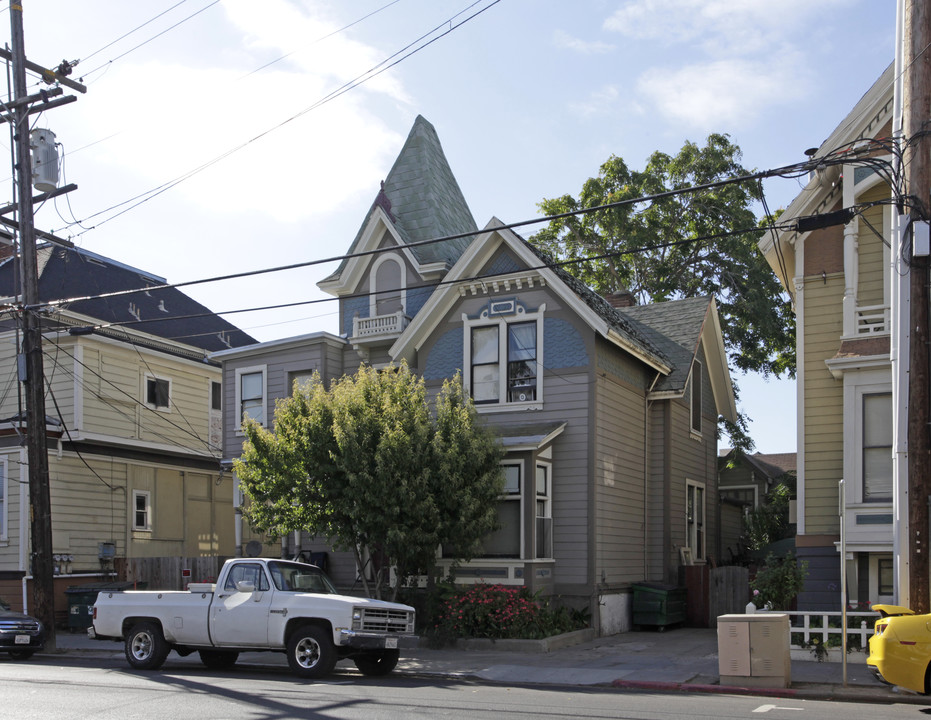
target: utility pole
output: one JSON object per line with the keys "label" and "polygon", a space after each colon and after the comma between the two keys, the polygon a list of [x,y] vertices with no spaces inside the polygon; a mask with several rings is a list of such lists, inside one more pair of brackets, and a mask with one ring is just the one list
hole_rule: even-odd
{"label": "utility pole", "polygon": [[[32,185],[33,181],[29,118],[33,111],[31,105],[42,99],[44,109],[66,103],[69,99],[47,103],[48,93],[30,98],[27,93],[26,68],[40,73],[46,82],[57,82],[82,92],[86,91],[83,85],[68,80],[57,72],[48,70],[28,61],[25,56],[23,32],[22,0],[10,0],[11,53],[0,53],[12,61],[14,99],[7,107],[11,108],[10,118],[14,131],[17,204],[23,298],[22,324],[23,334],[20,362],[21,379],[25,387],[26,425],[26,439],[29,481],[31,544],[31,559],[30,568],[33,578],[33,614],[45,624],[47,635],[46,648],[56,649],[54,613],[54,598],[52,526],[44,392],[45,388],[43,362],[35,229],[34,222]],[[72,187],[47,193],[56,196]],[[58,69],[67,70],[63,65]]]}
{"label": "utility pole", "polygon": [[[909,599],[911,609],[919,614],[928,613],[931,608],[929,596],[931,540],[929,519],[931,491],[931,347],[929,343],[929,257],[913,255],[910,270],[910,310],[908,456],[909,577]],[[912,222],[931,220],[931,141],[920,133],[929,131],[928,121],[931,116],[931,53],[927,50],[931,37],[931,11],[926,0],[906,0],[904,19],[903,131],[905,142],[904,163]]]}
{"label": "utility pole", "polygon": [[[39,299],[34,220],[32,201],[32,167],[27,106],[17,104],[13,111],[18,195],[18,214],[22,263],[23,299],[23,338],[22,353],[24,357],[27,429],[26,435],[31,513],[31,570],[33,578],[33,613],[45,625],[51,649],[55,649],[54,601],[51,512],[47,447],[41,326],[37,310]],[[14,102],[27,97],[21,1],[13,0],[10,5],[14,92]]]}

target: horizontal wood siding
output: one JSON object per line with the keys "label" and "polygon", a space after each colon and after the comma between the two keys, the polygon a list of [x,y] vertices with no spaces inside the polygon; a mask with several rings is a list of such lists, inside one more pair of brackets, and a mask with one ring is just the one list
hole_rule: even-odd
{"label": "horizontal wood siding", "polygon": [[[884,286],[888,281],[888,267],[884,260],[884,237],[877,236],[876,232],[888,234],[888,230],[883,223],[883,205],[875,205],[864,210],[862,217],[858,219],[858,275],[857,302],[859,306],[872,306],[885,304]],[[871,189],[858,198],[858,202],[872,202],[890,198],[889,186],[882,184]]]}
{"label": "horizontal wood siding", "polygon": [[804,289],[804,430],[805,528],[807,534],[833,534],[839,532],[838,507],[838,483],[843,473],[843,383],[832,376],[825,364],[838,350],[842,328],[842,313],[843,279],[835,276],[824,282],[820,277],[807,279]]}
{"label": "horizontal wood siding", "polygon": [[645,493],[646,471],[645,442],[645,400],[643,390],[619,382],[600,371],[595,386],[595,519],[595,576],[610,587],[644,580],[645,548]]}
{"label": "horizontal wood siding", "polygon": [[666,417],[669,411],[669,403],[665,401],[650,403],[649,422],[649,445],[648,512],[648,561],[647,580],[657,582],[662,581],[666,546],[664,534],[666,511],[665,480],[666,458],[665,448],[667,439],[666,424]]}

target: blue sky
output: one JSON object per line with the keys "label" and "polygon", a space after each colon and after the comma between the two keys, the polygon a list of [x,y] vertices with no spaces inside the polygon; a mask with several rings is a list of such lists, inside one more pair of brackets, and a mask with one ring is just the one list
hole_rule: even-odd
{"label": "blue sky", "polygon": [[[52,128],[63,148],[65,179],[80,190],[40,209],[36,226],[73,239],[79,246],[178,282],[331,257],[347,249],[418,113],[433,123],[479,226],[494,216],[509,223],[535,218],[540,199],[576,192],[612,153],[638,169],[655,149],[674,154],[687,139],[700,143],[711,132],[726,132],[743,150],[746,168],[764,169],[801,161],[804,150],[820,144],[893,59],[894,0],[662,0],[566,2],[562,0],[360,0],[353,2],[299,0],[159,0],[143,3],[114,0],[26,0],[23,11],[27,57],[46,66],[79,58],[73,77],[83,77],[89,91],[75,103],[37,118],[38,126]],[[332,270],[331,264],[294,271],[193,287],[187,291],[216,312],[324,298],[315,285]],[[753,418],[751,432],[761,452],[795,451],[795,384],[740,376],[741,406]],[[334,302],[226,317],[262,341],[320,330],[337,331]],[[437,40],[345,93],[318,106],[319,101],[421,38]],[[796,180],[770,180],[765,187],[771,208],[785,206],[800,189]],[[206,169],[137,205],[151,191],[206,164]],[[9,40],[9,10],[0,13],[0,35]]]}

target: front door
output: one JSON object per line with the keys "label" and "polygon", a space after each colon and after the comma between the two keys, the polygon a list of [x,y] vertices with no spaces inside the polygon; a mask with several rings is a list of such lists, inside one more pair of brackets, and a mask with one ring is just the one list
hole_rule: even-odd
{"label": "front door", "polygon": [[[264,647],[268,645],[268,629],[269,613],[275,589],[270,585],[263,565],[259,563],[240,563],[231,569],[222,588],[218,588],[211,609],[211,636],[214,644],[219,646],[256,647]],[[251,583],[254,590],[244,591],[237,588],[239,581]]]}

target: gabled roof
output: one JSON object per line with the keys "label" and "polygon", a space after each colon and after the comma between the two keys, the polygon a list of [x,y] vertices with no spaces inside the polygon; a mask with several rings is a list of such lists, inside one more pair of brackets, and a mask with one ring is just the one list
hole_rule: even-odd
{"label": "gabled roof", "polygon": [[713,392],[718,412],[731,421],[736,420],[736,406],[715,301],[710,297],[694,297],[646,305],[617,308],[618,312],[636,324],[640,331],[671,360],[673,367],[669,374],[659,379],[653,390],[655,396],[669,395],[678,396],[684,393],[691,374],[692,365],[701,344],[703,345]]}
{"label": "gabled roof", "polygon": [[759,453],[747,454],[734,449],[722,449],[719,455],[720,462],[745,462],[765,477],[775,479],[789,473],[797,472],[797,453],[789,453],[767,454]]}
{"label": "gabled roof", "polygon": [[393,358],[413,361],[413,355],[442,317],[446,316],[459,296],[457,281],[468,283],[478,275],[501,245],[505,244],[528,270],[518,273],[524,275],[536,275],[571,307],[594,331],[623,348],[660,372],[667,373],[671,370],[668,359],[631,321],[616,312],[610,304],[573,277],[561,270],[550,266],[552,261],[496,218],[492,219],[446,276],[443,283],[433,294],[408,327],[391,348],[390,353]]}
{"label": "gabled roof", "polygon": [[[255,339],[175,288],[158,288],[166,283],[165,279],[81,249],[46,245],[37,249],[38,283],[40,301],[47,302],[75,298],[98,296],[121,291],[151,287],[149,290],[114,297],[80,300],[64,305],[63,309],[97,320],[102,324],[111,323],[210,352],[255,343]],[[12,297],[20,292],[18,263],[9,258],[0,264],[0,295]]]}
{"label": "gabled roof", "polygon": [[[419,114],[404,145],[365,218],[347,254],[351,255],[361,250],[360,245],[374,215],[380,210],[403,245],[441,237],[477,231],[476,223],[448,163],[434,127]],[[423,265],[442,264],[445,269],[455,263],[471,242],[471,236],[409,248],[417,263]],[[336,271],[318,284],[332,284],[339,280],[351,260],[343,260]]]}

